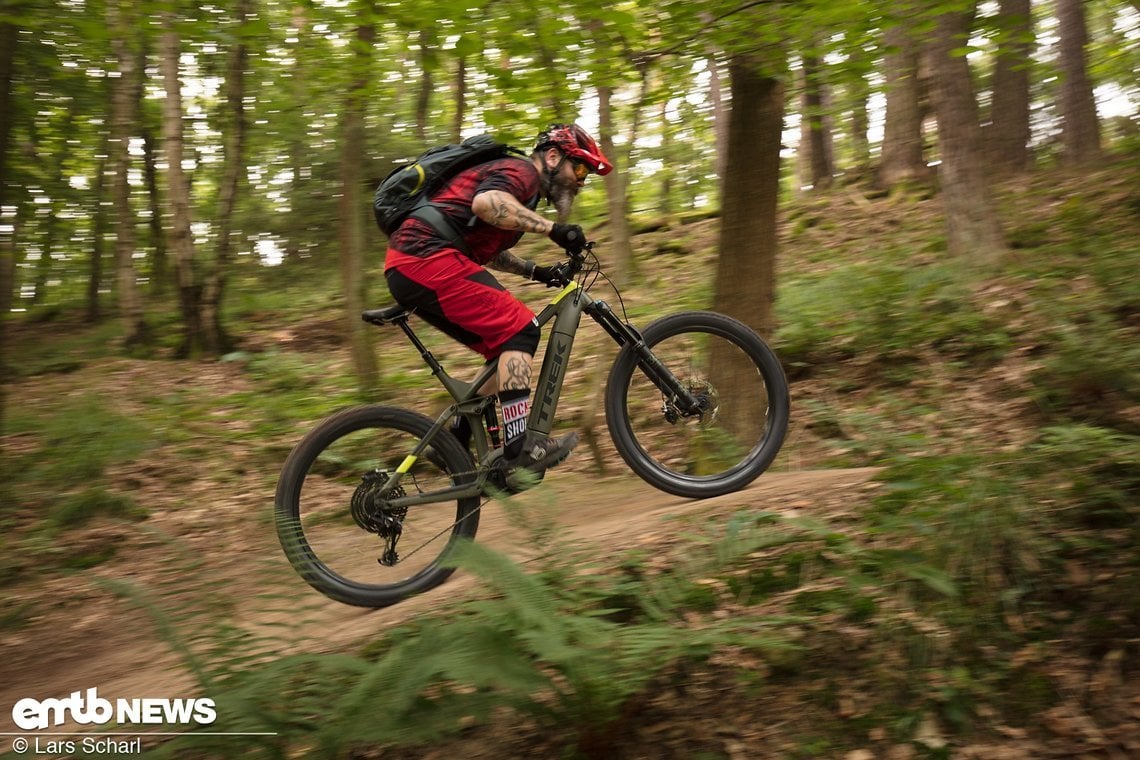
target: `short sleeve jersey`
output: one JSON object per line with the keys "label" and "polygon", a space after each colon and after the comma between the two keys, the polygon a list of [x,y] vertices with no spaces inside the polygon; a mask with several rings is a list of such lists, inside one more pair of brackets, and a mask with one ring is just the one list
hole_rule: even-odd
{"label": "short sleeve jersey", "polygon": [[[474,217],[471,208],[474,197],[481,192],[496,190],[507,192],[528,207],[535,208],[540,192],[539,174],[530,160],[508,157],[485,163],[461,172],[438,193],[432,199],[444,213],[454,220],[457,228],[462,230],[470,259],[481,265],[486,264],[501,252],[514,246],[522,236],[522,231],[500,229],[477,219],[473,225],[467,226]],[[404,222],[391,238],[385,265],[387,269],[398,266],[403,257],[423,258],[444,250],[452,250],[453,246],[426,223],[418,219],[411,218]]]}

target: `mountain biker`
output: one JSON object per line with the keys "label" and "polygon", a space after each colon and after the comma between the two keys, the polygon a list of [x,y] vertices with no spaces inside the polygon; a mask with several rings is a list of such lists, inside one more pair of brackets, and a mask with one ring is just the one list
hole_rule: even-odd
{"label": "mountain biker", "polygon": [[[542,197],[557,210],[560,221],[568,216],[575,197],[591,173],[605,175],[614,168],[585,129],[576,124],[555,124],[539,134],[529,158],[507,156],[462,171],[431,199],[456,228],[461,229],[465,252],[426,222],[412,216],[391,236],[385,262],[385,274],[391,294],[399,303],[456,340],[483,355],[487,362],[498,360],[498,374],[479,391],[487,395],[497,392],[503,419],[505,465],[509,471],[523,468],[540,476],[567,457],[579,439],[575,431],[560,438],[542,437],[526,431],[530,402],[533,358],[541,336],[534,313],[500,284],[484,265],[552,286],[562,285],[559,268],[517,258],[510,250],[525,233],[543,234],[565,249],[577,252],[587,242],[581,226],[548,220],[534,211]],[[456,417],[451,430],[467,448],[472,432],[465,417]]]}

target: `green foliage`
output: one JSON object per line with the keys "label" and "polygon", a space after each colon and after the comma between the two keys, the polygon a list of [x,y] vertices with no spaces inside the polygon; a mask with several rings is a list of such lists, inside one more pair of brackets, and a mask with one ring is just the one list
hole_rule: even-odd
{"label": "green foliage", "polygon": [[870,529],[886,546],[870,551],[876,572],[910,584],[917,599],[957,599],[971,609],[976,625],[984,627],[999,619],[1005,605],[1015,601],[1033,586],[1040,561],[1050,553],[1050,543],[1038,523],[1045,518],[1026,493],[1024,475],[1011,463],[992,455],[960,455],[907,457],[892,464],[879,476],[886,484],[886,491],[875,500],[876,510],[871,516]]}
{"label": "green foliage", "polygon": [[80,394],[60,398],[48,409],[19,410],[12,414],[9,423],[12,430],[30,435],[38,444],[34,450],[17,456],[13,472],[17,482],[33,489],[50,489],[57,494],[76,488],[83,488],[102,477],[106,470],[113,465],[132,460],[156,444],[158,438],[144,420],[120,412],[108,404],[108,400],[92,394]]}
{"label": "green foliage", "polygon": [[1048,417],[1053,420],[1074,417],[1098,424],[1136,428],[1135,423],[1129,423],[1119,415],[1125,408],[1140,401],[1140,346],[1133,340],[1131,331],[1115,321],[1100,308],[1093,307],[1086,311],[1077,306],[1074,322],[1062,316],[1049,353],[1032,378],[1037,400]]}
{"label": "green foliage", "polygon": [[51,509],[48,519],[49,523],[55,527],[64,529],[83,525],[100,515],[118,519],[139,520],[145,518],[146,514],[132,499],[124,495],[111,493],[102,488],[91,488],[73,495],[67,496]]}
{"label": "green foliage", "polygon": [[1071,505],[1066,512],[1076,524],[1096,528],[1140,527],[1140,447],[1140,436],[1088,425],[1068,425],[1044,429],[1034,449],[1037,476],[1048,479],[1050,473],[1064,473],[1064,481],[1060,486],[1067,494]]}
{"label": "green foliage", "polygon": [[959,271],[946,265],[921,266],[862,262],[837,264],[830,272],[785,281],[777,307],[781,325],[775,343],[785,361],[801,369],[838,359],[859,356],[877,356],[889,361],[887,368],[918,362],[927,351],[975,365],[991,364],[1008,351],[1011,343],[1001,324],[978,308]]}

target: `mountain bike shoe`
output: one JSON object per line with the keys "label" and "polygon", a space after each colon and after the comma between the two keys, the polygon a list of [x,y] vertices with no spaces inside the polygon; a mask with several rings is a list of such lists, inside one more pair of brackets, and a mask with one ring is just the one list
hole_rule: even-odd
{"label": "mountain bike shoe", "polygon": [[563,462],[570,454],[579,441],[578,432],[572,432],[560,438],[540,437],[528,433],[528,439],[524,444],[522,452],[516,457],[503,461],[508,484],[518,490],[523,490],[543,478],[547,469]]}

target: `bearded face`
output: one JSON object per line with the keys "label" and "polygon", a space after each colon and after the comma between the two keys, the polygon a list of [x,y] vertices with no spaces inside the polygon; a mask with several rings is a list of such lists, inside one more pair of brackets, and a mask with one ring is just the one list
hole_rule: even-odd
{"label": "bearded face", "polygon": [[570,167],[570,162],[566,160],[556,151],[551,150],[543,156],[545,171],[540,172],[540,185],[544,196],[555,208],[560,222],[564,222],[569,216],[573,202],[580,189],[580,185],[578,181]]}
{"label": "bearded face", "polygon": [[559,221],[564,221],[569,216],[573,202],[580,189],[578,182],[572,177],[567,177],[565,171],[559,171],[552,178],[547,196],[556,209]]}

